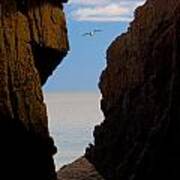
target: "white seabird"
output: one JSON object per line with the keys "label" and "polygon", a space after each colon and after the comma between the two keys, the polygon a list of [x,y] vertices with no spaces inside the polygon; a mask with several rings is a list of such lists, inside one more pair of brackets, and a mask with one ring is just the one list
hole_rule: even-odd
{"label": "white seabird", "polygon": [[102,32],[102,30],[98,29],[93,29],[95,30],[82,34],[82,36],[88,36],[92,37],[93,36],[98,32]]}

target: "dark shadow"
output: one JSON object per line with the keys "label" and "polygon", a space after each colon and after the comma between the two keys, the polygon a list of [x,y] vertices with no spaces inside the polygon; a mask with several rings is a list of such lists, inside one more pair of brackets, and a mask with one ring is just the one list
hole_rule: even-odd
{"label": "dark shadow", "polygon": [[54,166],[52,156],[56,151],[53,145],[53,140],[49,138],[50,139],[44,139],[36,136],[32,129],[27,130],[20,120],[3,117],[1,115],[0,138],[1,145],[0,152],[0,162],[1,168],[0,179],[11,180],[15,178],[19,180],[36,180],[34,179],[51,180],[56,179],[56,175],[53,170]]}
{"label": "dark shadow", "polygon": [[[33,9],[37,7],[41,7],[43,4],[47,4],[48,3],[56,7],[60,7],[58,8],[63,9],[62,3],[65,3],[69,0],[6,0],[8,1],[0,2],[1,5],[2,3],[2,10],[8,10],[8,13],[12,14],[18,12],[18,11],[24,14],[27,14],[28,10]],[[8,8],[8,9],[5,7],[11,7],[13,8]],[[1,14],[5,14],[7,13],[3,13]],[[11,5],[11,6],[9,5],[10,3]],[[17,8],[14,8],[15,7]]]}
{"label": "dark shadow", "polygon": [[35,42],[31,42],[32,49],[35,61],[35,65],[39,73],[41,81],[41,84],[44,85],[50,75],[52,75],[53,72],[63,59],[66,56],[67,52],[66,50],[65,50],[61,52],[55,49],[49,48],[50,47],[46,47],[42,44],[39,44]]}

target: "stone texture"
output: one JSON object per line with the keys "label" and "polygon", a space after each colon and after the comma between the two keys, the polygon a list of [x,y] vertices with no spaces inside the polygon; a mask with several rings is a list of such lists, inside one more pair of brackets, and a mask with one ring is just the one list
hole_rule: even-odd
{"label": "stone texture", "polygon": [[101,107],[105,115],[105,119],[103,123],[95,128],[94,134],[95,140],[95,144],[90,146],[86,152],[86,156],[96,167],[106,179],[115,180],[141,180],[180,179],[180,105],[180,0],[147,0],[146,4],[137,9],[135,13],[135,19],[131,24],[127,32],[118,37],[110,46],[107,52],[107,66],[101,77],[99,85],[102,95]]}
{"label": "stone texture", "polygon": [[49,180],[56,179],[56,175],[52,156],[56,151],[53,141],[49,136],[48,125],[46,110],[40,85],[44,84],[48,77],[66,54],[68,50],[67,32],[62,3],[66,1],[54,0],[41,0],[37,1],[31,0],[0,0],[0,147],[0,160],[1,168],[0,179],[17,179],[36,179]]}
{"label": "stone texture", "polygon": [[93,165],[84,157],[81,157],[74,162],[61,168],[58,173],[58,180],[103,180],[102,176],[98,173]]}

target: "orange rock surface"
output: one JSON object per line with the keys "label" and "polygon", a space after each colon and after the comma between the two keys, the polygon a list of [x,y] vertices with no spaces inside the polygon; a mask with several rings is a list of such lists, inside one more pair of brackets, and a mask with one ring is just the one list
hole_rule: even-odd
{"label": "orange rock surface", "polygon": [[44,179],[51,180],[56,178],[52,156],[56,151],[52,140],[49,135],[46,107],[44,103],[41,87],[66,54],[69,48],[68,46],[67,33],[65,18],[63,11],[63,6],[60,1],[52,0],[43,0],[39,1],[31,0],[0,0],[0,123],[1,121],[0,130],[1,149],[0,154],[1,164],[4,168],[2,170],[6,176],[6,180],[11,179],[11,173],[6,173],[10,168],[11,163],[14,163],[13,167],[14,179]]}

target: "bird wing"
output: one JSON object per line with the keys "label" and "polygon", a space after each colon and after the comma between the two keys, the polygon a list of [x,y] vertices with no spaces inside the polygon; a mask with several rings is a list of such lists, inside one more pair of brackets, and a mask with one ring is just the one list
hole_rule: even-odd
{"label": "bird wing", "polygon": [[82,36],[86,36],[91,34],[89,33],[86,33],[82,34]]}
{"label": "bird wing", "polygon": [[102,30],[100,29],[94,29],[93,32],[102,32]]}

